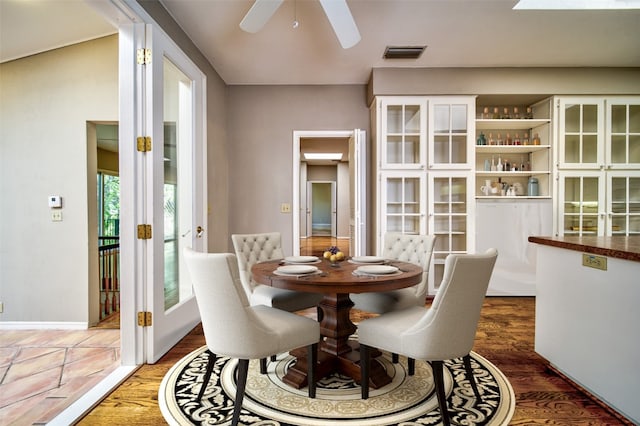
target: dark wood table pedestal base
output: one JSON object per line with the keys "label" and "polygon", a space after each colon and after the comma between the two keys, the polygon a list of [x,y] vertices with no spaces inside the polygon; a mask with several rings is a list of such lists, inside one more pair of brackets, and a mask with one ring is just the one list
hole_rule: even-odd
{"label": "dark wood table pedestal base", "polygon": [[[316,369],[316,377],[319,379],[336,372],[352,378],[356,383],[360,383],[361,375],[359,346],[357,342],[348,339],[358,329],[351,321],[349,316],[353,303],[347,294],[326,294],[319,305],[322,315],[320,326],[321,334],[323,339],[319,344],[318,362]],[[291,352],[297,359],[296,364],[290,367],[283,379],[284,382],[298,389],[307,386],[307,364],[306,349],[302,348]],[[374,358],[380,355],[380,351],[373,351],[371,355],[370,386],[374,388],[379,388],[391,382],[390,378],[382,365]]]}

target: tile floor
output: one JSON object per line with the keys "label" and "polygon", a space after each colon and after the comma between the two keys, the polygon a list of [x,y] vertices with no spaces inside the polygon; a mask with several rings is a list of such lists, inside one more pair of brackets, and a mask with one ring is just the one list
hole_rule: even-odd
{"label": "tile floor", "polygon": [[11,425],[44,425],[73,402],[118,367],[120,363],[120,330],[93,328],[88,330],[0,330],[0,426]]}

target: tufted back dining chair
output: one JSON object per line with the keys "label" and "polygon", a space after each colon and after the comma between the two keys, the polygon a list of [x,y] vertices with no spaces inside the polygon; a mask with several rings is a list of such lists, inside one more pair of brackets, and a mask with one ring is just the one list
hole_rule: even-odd
{"label": "tufted back dining chair", "polygon": [[[238,367],[237,390],[232,423],[237,426],[242,405],[246,384],[250,359],[264,359],[271,355],[307,346],[309,363],[308,367],[309,397],[315,398],[315,375],[314,368],[317,358],[317,344],[321,338],[318,321],[263,305],[251,306],[240,281],[236,255],[229,253],[200,253],[186,247],[184,257],[193,285],[195,295],[200,313],[207,349],[209,353],[205,376],[199,392],[198,399],[202,399],[210,379],[217,356],[226,356],[239,359]],[[212,398],[217,397],[214,391]]]}
{"label": "tufted back dining chair", "polygon": [[354,308],[379,314],[413,306],[424,306],[426,298],[429,268],[436,236],[430,235],[417,235],[387,232],[384,238],[383,258],[387,259],[407,262],[419,265],[423,268],[422,280],[418,285],[408,288],[386,292],[353,294],[350,296],[354,304]]}
{"label": "tufted back dining chair", "polygon": [[281,234],[277,232],[269,233],[247,234],[235,234],[231,236],[235,252],[237,257],[242,285],[252,305],[265,305],[291,312],[317,306],[323,296],[319,294],[293,291],[275,288],[257,283],[251,278],[251,267],[256,263],[271,260],[284,259],[281,241]]}
{"label": "tufted back dining chair", "polygon": [[449,425],[443,374],[443,361],[461,357],[474,394],[480,398],[471,367],[469,355],[472,349],[482,306],[497,256],[497,249],[490,249],[481,254],[451,254],[446,258],[443,279],[430,308],[416,306],[392,312],[373,318],[362,321],[358,326],[358,338],[360,345],[362,376],[362,398],[368,398],[370,353],[372,347],[404,355],[411,359],[419,359],[429,361],[431,365],[440,409],[444,424]]}

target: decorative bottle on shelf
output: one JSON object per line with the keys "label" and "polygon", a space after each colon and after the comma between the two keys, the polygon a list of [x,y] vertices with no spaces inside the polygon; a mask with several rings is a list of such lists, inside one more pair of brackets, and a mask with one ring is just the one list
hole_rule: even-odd
{"label": "decorative bottle on shelf", "polygon": [[506,171],[511,171],[511,165],[508,160],[509,159],[505,159],[503,165],[503,170]]}
{"label": "decorative bottle on shelf", "polygon": [[525,132],[522,140],[522,144],[525,145],[529,145],[530,143],[529,136],[528,132]]}
{"label": "decorative bottle on shelf", "polygon": [[492,118],[495,119],[501,119],[498,107],[494,107],[493,112]]}
{"label": "decorative bottle on shelf", "polygon": [[491,164],[491,171],[497,171],[497,167],[495,163],[494,157],[492,155]]}
{"label": "decorative bottle on shelf", "polygon": [[477,145],[486,145],[486,140],[485,136],[483,132],[482,131],[477,139]]}
{"label": "decorative bottle on shelf", "polygon": [[511,119],[511,117],[509,113],[509,109],[506,107],[503,108],[503,113],[501,117],[503,119]]}
{"label": "decorative bottle on shelf", "polygon": [[502,172],[503,170],[503,165],[501,159],[501,158],[499,155],[498,162],[496,168],[496,169],[498,172]]}
{"label": "decorative bottle on shelf", "polygon": [[514,111],[513,116],[514,119],[520,119],[520,116],[518,107],[514,107]]}
{"label": "decorative bottle on shelf", "polygon": [[519,135],[519,133],[516,133],[513,141],[514,145],[521,145],[521,141]]}
{"label": "decorative bottle on shelf", "polygon": [[498,133],[497,136],[497,140],[496,138],[497,145],[504,145],[504,140],[502,138],[501,133]]}
{"label": "decorative bottle on shelf", "polygon": [[540,138],[538,133],[536,133],[533,138],[533,145],[540,145]]}
{"label": "decorative bottle on shelf", "polygon": [[484,107],[482,117],[482,119],[490,119],[491,117],[490,113],[489,112],[489,107]]}
{"label": "decorative bottle on shelf", "polygon": [[492,133],[489,133],[489,140],[488,144],[491,145],[496,145],[496,142],[494,138],[493,137]]}
{"label": "decorative bottle on shelf", "polygon": [[506,134],[505,144],[508,145],[513,145],[513,141],[509,133]]}
{"label": "decorative bottle on shelf", "polygon": [[527,107],[525,117],[525,119],[533,119],[533,114],[532,109],[531,107]]}
{"label": "decorative bottle on shelf", "polygon": [[491,169],[491,165],[488,158],[484,160],[484,170],[486,171],[490,171]]}
{"label": "decorative bottle on shelf", "polygon": [[528,170],[525,168],[524,159],[524,158],[521,158],[520,170],[523,171]]}

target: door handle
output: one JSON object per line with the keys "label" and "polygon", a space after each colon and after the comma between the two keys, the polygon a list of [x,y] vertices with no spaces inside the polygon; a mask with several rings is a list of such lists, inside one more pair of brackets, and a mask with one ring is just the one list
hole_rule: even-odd
{"label": "door handle", "polygon": [[204,229],[202,226],[198,226],[196,229],[196,236],[197,238],[201,238],[205,230]]}

